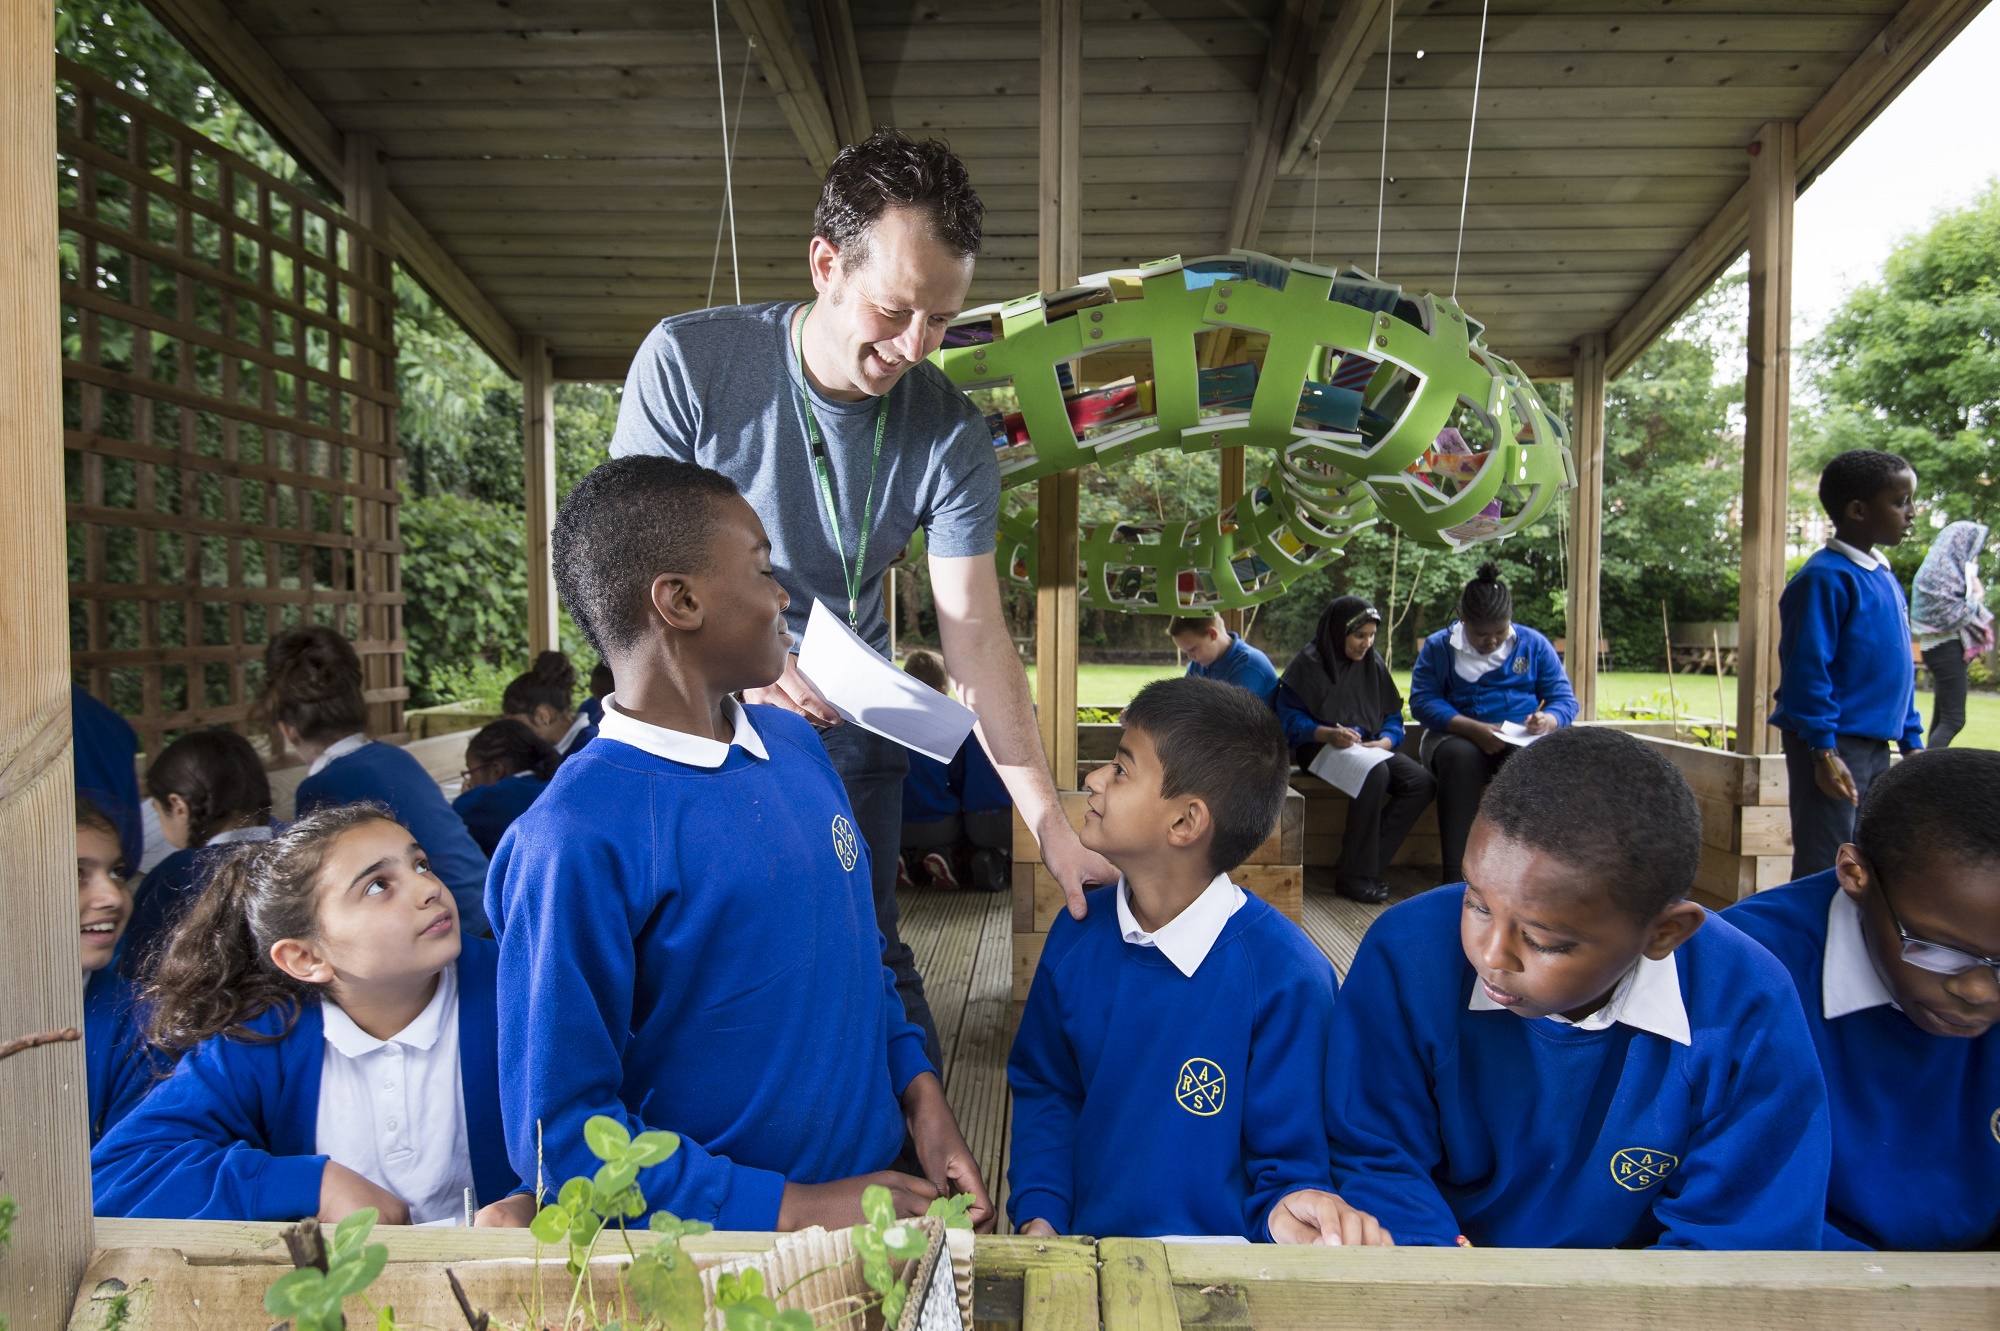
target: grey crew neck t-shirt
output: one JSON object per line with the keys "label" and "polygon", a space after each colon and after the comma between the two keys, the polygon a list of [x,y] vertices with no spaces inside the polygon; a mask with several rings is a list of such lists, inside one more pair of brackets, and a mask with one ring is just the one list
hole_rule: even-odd
{"label": "grey crew neck t-shirt", "polygon": [[[656,454],[699,463],[731,477],[762,520],[772,541],[774,569],[792,600],[786,615],[795,638],[802,638],[814,598],[845,619],[849,599],[840,554],[819,489],[799,392],[806,387],[825,443],[841,538],[849,569],[854,568],[867,502],[878,399],[838,402],[813,391],[801,373],[790,337],[790,319],[799,301],[707,309],[665,319],[644,340],[629,371],[610,455]],[[990,432],[977,409],[937,367],[925,361],[907,372],[887,396],[888,417],[874,484],[873,523],[859,590],[859,635],[885,655],[890,637],[883,606],[881,576],[920,526],[930,553],[943,557],[988,556],[995,549],[1000,478]]]}

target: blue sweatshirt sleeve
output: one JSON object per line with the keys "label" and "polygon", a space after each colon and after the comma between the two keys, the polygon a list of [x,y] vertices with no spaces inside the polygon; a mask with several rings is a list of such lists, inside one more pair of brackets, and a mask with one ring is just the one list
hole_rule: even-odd
{"label": "blue sweatshirt sleeve", "polygon": [[1447,732],[1450,721],[1460,713],[1449,701],[1448,691],[1451,668],[1449,641],[1436,637],[1426,640],[1420,649],[1413,668],[1409,699],[1411,716],[1427,729],[1441,735]]}
{"label": "blue sweatshirt sleeve", "polygon": [[1422,997],[1406,994],[1388,959],[1379,927],[1365,934],[1333,1012],[1326,1070],[1326,1125],[1334,1188],[1348,1203],[1375,1216],[1401,1246],[1454,1246],[1461,1228],[1432,1177],[1443,1158],[1439,1108],[1430,1088],[1432,1072],[1411,1019]]}
{"label": "blue sweatshirt sleeve", "polygon": [[1561,726],[1573,725],[1578,715],[1578,702],[1560,658],[1546,637],[1538,636],[1534,647],[1537,693],[1541,710],[1556,717]]}
{"label": "blue sweatshirt sleeve", "polygon": [[1405,741],[1406,735],[1403,715],[1399,711],[1388,714],[1384,719],[1377,737],[1390,739],[1393,748],[1400,748]]}
{"label": "blue sweatshirt sleeve", "polygon": [[1065,941],[1074,939],[1077,926],[1064,914],[1057,915],[1034,978],[1008,1062],[1008,1078],[1013,1096],[1012,1138],[1009,1155],[1009,1215],[1017,1229],[1033,1219],[1043,1219],[1059,1233],[1070,1232],[1074,1205],[1073,1155],[1084,1094],[1078,1062],[1063,1026],[1051,952],[1066,956]]}
{"label": "blue sweatshirt sleeve", "polygon": [[95,1214],[149,1218],[275,1221],[296,1219],[318,1213],[322,1175],[328,1159],[325,1155],[286,1156],[271,1154],[263,1096],[280,1078],[278,1046],[234,1042],[218,1035],[184,1057],[172,1076],[159,1084],[97,1144],[91,1156]]}
{"label": "blue sweatshirt sleeve", "polygon": [[1318,723],[1297,693],[1288,686],[1279,683],[1273,701],[1288,746],[1294,748],[1315,742]]}
{"label": "blue sweatshirt sleeve", "polygon": [[1913,751],[1921,750],[1924,746],[1923,741],[1923,725],[1915,700],[1915,693],[1912,689],[1910,706],[1906,715],[1901,743],[1904,748]]}
{"label": "blue sweatshirt sleeve", "polygon": [[1245,1201],[1244,1234],[1258,1241],[1270,1241],[1268,1222],[1273,1207],[1287,1194],[1305,1188],[1330,1189],[1325,1132],[1326,1053],[1336,998],[1332,966],[1308,943],[1289,958],[1275,977],[1266,978],[1272,967],[1260,964],[1249,1065],[1257,1074],[1248,1078],[1248,1097],[1243,1119],[1243,1157],[1250,1190]]}
{"label": "blue sweatshirt sleeve", "polygon": [[1780,597],[1780,698],[1784,712],[1810,747],[1827,750],[1836,746],[1838,710],[1834,700],[1830,664],[1840,636],[1840,626],[1849,611],[1849,595],[1839,579],[1806,568],[1787,585]]}
{"label": "blue sweatshirt sleeve", "polygon": [[[885,964],[882,969],[887,1019],[887,1058],[891,1089],[900,1098],[914,1079],[926,1072],[936,1072],[928,1057],[923,1029],[910,1019],[897,988],[895,971]],[[878,931],[878,949],[886,951],[886,938]]]}

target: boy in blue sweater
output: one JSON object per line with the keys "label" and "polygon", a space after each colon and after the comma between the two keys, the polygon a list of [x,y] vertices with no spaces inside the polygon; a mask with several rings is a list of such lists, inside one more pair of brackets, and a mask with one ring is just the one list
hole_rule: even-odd
{"label": "boy in blue sweater", "polygon": [[1218,614],[1170,619],[1167,631],[1179,650],[1190,659],[1185,676],[1218,680],[1247,689],[1268,705],[1273,705],[1279,681],[1278,674],[1267,655],[1227,628]]}
{"label": "boy in blue sweater", "polygon": [[499,846],[486,896],[501,944],[500,1051],[510,1074],[502,1094],[508,1149],[517,1166],[556,1181],[594,1173],[583,1127],[593,1114],[680,1134],[676,1154],[638,1178],[650,1207],[730,1229],[768,1230],[857,1224],[866,1185],[887,1185],[901,1215],[921,1214],[942,1191],[972,1193],[976,1223],[992,1215],[981,1178],[881,956],[868,859],[843,788],[810,724],[777,708],[739,704],[731,694],[775,682],[787,658],[786,593],[774,577],[764,527],[728,478],[689,462],[635,455],[601,465],[572,491],[558,514],[551,548],[564,603],[617,675],[598,737],[571,757]]}
{"label": "boy in blue sweater", "polygon": [[1818,1248],[1830,1150],[1826,1095],[1790,978],[1763,948],[1686,898],[1701,854],[1698,803],[1675,767],[1656,750],[1621,732],[1592,728],[1560,731],[1513,756],[1488,789],[1466,853],[1466,884],[1440,888],[1390,908],[1364,936],[1337,1007],[1326,1076],[1333,1180],[1349,1203],[1370,1210],[1402,1244],[1532,1247]]}
{"label": "boy in blue sweater", "polygon": [[1149,684],[1127,707],[1116,760],[1091,774],[1082,841],[1121,869],[1120,883],[1089,894],[1090,910],[1081,922],[1059,913],[1049,932],[1009,1061],[1014,1107],[1010,1174],[1012,1219],[1023,1234],[1180,1235],[1359,1243],[1381,1238],[1373,1222],[1326,1193],[1321,1080],[1335,985],[1330,963],[1295,925],[1230,881],[1229,873],[1271,832],[1284,800],[1290,759],[1274,714],[1251,693],[1212,681],[1182,678]]}
{"label": "boy in blue sweater", "polygon": [[2000,752],[1950,749],[1915,755],[1881,775],[1861,805],[1854,843],[1841,845],[1835,869],[1747,898],[1724,915],[1771,951],[1792,974],[1829,1091],[1834,1141],[1824,1243],[1830,1248],[1933,1250],[1991,1249],[2000,1239],[2000,1037],[1992,1033],[2000,1003]]}
{"label": "boy in blue sweater", "polygon": [[1897,741],[1906,755],[1920,746],[1922,727],[1915,700],[1909,615],[1901,584],[1875,546],[1896,546],[1912,526],[1915,473],[1900,455],[1866,449],[1843,452],[1819,476],[1819,498],[1836,532],[1791,578],[1780,597],[1780,680],[1769,724],[1780,730],[1790,785],[1794,880],[1832,869],[1839,846],[1852,838],[1856,806],[1889,764],[1888,742]]}

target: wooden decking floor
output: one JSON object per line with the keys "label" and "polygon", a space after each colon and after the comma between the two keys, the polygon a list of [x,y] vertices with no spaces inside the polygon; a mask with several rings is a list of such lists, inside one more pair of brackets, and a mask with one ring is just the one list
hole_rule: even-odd
{"label": "wooden decking floor", "polygon": [[[914,951],[939,1032],[947,1095],[996,1203],[1004,1208],[1011,1109],[1005,1067],[1019,1013],[1012,1001],[1012,908],[1008,894],[918,889],[900,892],[901,935]],[[1343,979],[1366,928],[1387,906],[1365,906],[1336,896],[1329,870],[1307,869],[1303,927]],[[1389,877],[1393,903],[1435,884],[1435,870],[1391,869]]]}

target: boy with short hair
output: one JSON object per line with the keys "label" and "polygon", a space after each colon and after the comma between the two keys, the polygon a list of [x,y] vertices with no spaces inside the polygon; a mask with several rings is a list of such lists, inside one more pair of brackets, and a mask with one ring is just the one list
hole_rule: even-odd
{"label": "boy with short hair", "polygon": [[1899,581],[1875,546],[1899,545],[1912,525],[1916,475],[1903,457],[1863,448],[1839,454],[1820,474],[1819,501],[1834,525],[1834,535],[1791,578],[1780,597],[1780,680],[1769,724],[1780,730],[1790,784],[1790,816],[1794,845],[1792,877],[1800,880],[1833,867],[1838,847],[1852,838],[1856,806],[1889,763],[1888,743],[1896,740],[1906,754],[1921,746],[1922,725],[1916,708],[1908,607]]}
{"label": "boy with short hair", "polygon": [[1121,869],[1119,884],[1093,892],[1083,921],[1060,912],[1052,924],[1008,1063],[1014,1097],[1010,1212],[1022,1234],[1195,1235],[1360,1243],[1380,1238],[1372,1222],[1318,1190],[1314,1206],[1290,1207],[1297,1190],[1325,1186],[1322,1072],[1335,985],[1330,963],[1295,925],[1233,883],[1228,875],[1271,833],[1285,798],[1289,759],[1274,713],[1247,692],[1209,680],[1183,678],[1152,683],[1126,707],[1116,760],[1090,773],[1082,841]]}
{"label": "boy with short hair", "polygon": [[1349,1204],[1370,1210],[1401,1244],[1529,1247],[1817,1248],[1830,1149],[1826,1096],[1790,979],[1763,948],[1686,898],[1702,848],[1700,812],[1686,781],[1660,752],[1621,732],[1595,727],[1561,730],[1516,753],[1488,788],[1467,847],[1464,886],[1445,886],[1390,908],[1365,934],[1337,1005],[1326,1077],[1333,1180]]}
{"label": "boy with short hair", "polygon": [[[738,704],[732,693],[770,684],[781,672],[791,640],[763,526],[728,478],[689,462],[637,455],[603,464],[576,486],[558,512],[551,548],[563,602],[617,675],[598,738],[570,759],[499,846],[486,897],[501,943],[503,1098],[508,1153],[523,1177],[589,1177],[597,1166],[585,1142],[585,1121],[606,1113],[635,1133],[653,1127],[680,1134],[677,1153],[638,1177],[649,1207],[737,1230],[857,1224],[865,1185],[888,1185],[901,1215],[921,1214],[943,1190],[972,1192],[976,1219],[991,1215],[983,1183],[881,957],[867,855],[842,786],[810,724],[777,708]],[[907,1133],[924,1178],[893,1171]]]}
{"label": "boy with short hair", "polygon": [[1936,1251],[1992,1248],[2000,1238],[2000,1036],[1991,1033],[2000,1009],[2000,752],[1948,749],[1914,755],[1882,774],[1861,804],[1854,843],[1841,845],[1835,869],[1747,898],[1724,916],[1775,954],[1796,983],[1829,1093],[1833,1143],[1824,1246]]}
{"label": "boy with short hair", "polygon": [[1277,673],[1267,655],[1227,628],[1220,615],[1212,612],[1207,615],[1171,618],[1167,631],[1179,650],[1190,659],[1185,676],[1217,680],[1245,688],[1272,707],[1279,682]]}

